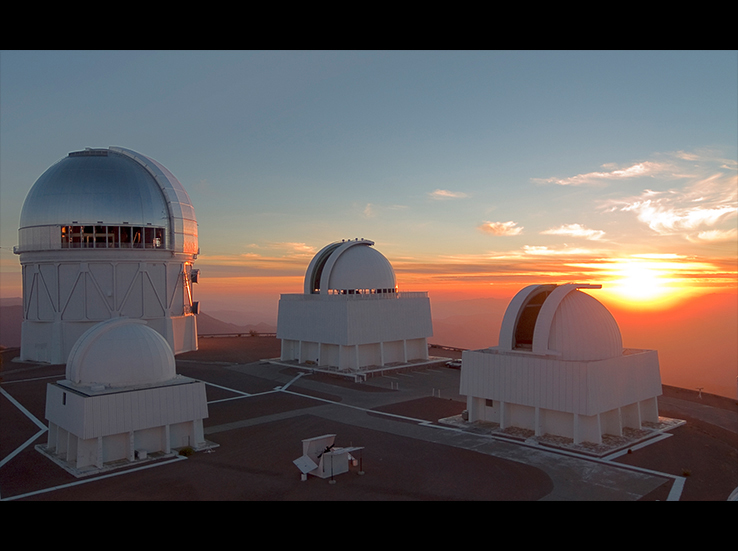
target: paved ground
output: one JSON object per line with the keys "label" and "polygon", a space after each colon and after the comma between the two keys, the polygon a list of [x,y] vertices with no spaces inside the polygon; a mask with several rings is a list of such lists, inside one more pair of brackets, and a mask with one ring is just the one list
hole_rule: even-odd
{"label": "paved ground", "polygon": [[[76,478],[33,448],[46,441],[44,406],[46,383],[63,378],[64,367],[10,362],[14,350],[5,351],[0,392],[0,500],[530,500],[725,500],[738,485],[738,407],[734,401],[667,387],[660,401],[660,414],[688,421],[645,446],[611,459],[594,458],[575,453],[532,446],[442,425],[437,420],[459,414],[466,406],[458,391],[459,371],[442,365],[370,379],[362,384],[262,362],[279,354],[279,341],[264,336],[226,339],[202,339],[199,351],[177,356],[177,372],[208,382],[209,417],[205,422],[206,438],[218,446],[209,452],[200,452],[188,458],[176,457],[147,462],[85,478]],[[313,476],[304,482],[292,461],[302,454],[301,439],[336,433],[336,446],[362,446],[360,466],[335,478],[334,485]]]}

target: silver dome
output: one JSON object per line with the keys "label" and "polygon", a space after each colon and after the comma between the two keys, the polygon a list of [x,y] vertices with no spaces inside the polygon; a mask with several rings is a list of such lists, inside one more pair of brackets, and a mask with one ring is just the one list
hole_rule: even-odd
{"label": "silver dome", "polygon": [[71,153],[44,172],[29,191],[21,211],[19,234],[20,244],[18,252],[62,248],[56,244],[62,227],[85,226],[162,228],[166,232],[165,249],[197,254],[197,226],[193,208],[188,195],[178,180],[165,168],[154,160],[132,151],[112,146],[108,149],[88,149]]}

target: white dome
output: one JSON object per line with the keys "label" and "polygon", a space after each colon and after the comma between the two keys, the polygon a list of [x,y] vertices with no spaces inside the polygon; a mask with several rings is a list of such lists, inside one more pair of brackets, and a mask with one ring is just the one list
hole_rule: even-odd
{"label": "white dome", "polygon": [[567,360],[594,361],[621,356],[623,350],[621,333],[615,320],[605,306],[593,297],[580,291],[576,290],[567,294],[559,304],[551,324],[548,341],[548,348],[561,353],[562,359]]}
{"label": "white dome", "polygon": [[563,360],[592,361],[622,356],[622,337],[617,323],[605,306],[591,296],[576,289],[583,288],[600,288],[600,285],[567,284],[563,285],[532,285],[521,290],[508,305],[500,331],[499,349],[529,351],[537,354],[554,355]]}
{"label": "white dome", "polygon": [[66,367],[66,378],[74,384],[83,386],[102,385],[117,387],[144,385],[168,381],[176,377],[176,369],[174,355],[171,348],[165,339],[142,320],[123,318],[113,318],[95,325],[85,332],[77,341],[70,352]]}
{"label": "white dome", "polygon": [[382,292],[395,292],[396,282],[394,271],[389,261],[382,254],[372,247],[373,241],[363,240],[358,240],[333,243],[325,247],[314,257],[309,266],[305,278],[305,293],[353,292],[357,290],[361,291]]}

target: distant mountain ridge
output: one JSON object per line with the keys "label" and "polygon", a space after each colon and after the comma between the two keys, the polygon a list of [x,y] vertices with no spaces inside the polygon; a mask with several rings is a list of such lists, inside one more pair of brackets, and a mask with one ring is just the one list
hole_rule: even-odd
{"label": "distant mountain ridge", "polygon": [[[10,348],[19,347],[21,342],[21,327],[23,312],[20,298],[0,299],[0,346]],[[247,334],[252,331],[259,333],[276,333],[276,327],[272,325],[262,322],[255,324],[238,325],[220,320],[203,312],[197,315],[198,335],[243,333]]]}
{"label": "distant mountain ridge", "polygon": [[276,327],[263,322],[256,324],[238,325],[220,320],[203,312],[199,314],[197,320],[198,330],[198,334],[202,335],[217,334],[246,333],[253,331],[260,333],[276,333]]}

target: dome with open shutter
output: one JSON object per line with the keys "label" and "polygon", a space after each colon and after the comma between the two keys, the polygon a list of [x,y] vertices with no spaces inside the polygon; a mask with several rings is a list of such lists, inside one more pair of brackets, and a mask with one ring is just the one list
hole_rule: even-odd
{"label": "dome with open shutter", "polygon": [[520,291],[508,305],[500,331],[499,347],[504,350],[527,352],[555,356],[562,360],[589,361],[619,357],[623,352],[622,337],[617,322],[607,308],[595,298],[578,289],[600,289],[601,285],[577,284],[553,285],[530,285]]}
{"label": "dome with open shutter", "polygon": [[306,271],[304,293],[311,294],[395,293],[396,289],[396,280],[394,271],[389,261],[380,252],[373,248],[374,242],[362,239],[351,240],[331,243],[319,251],[312,260]]}

